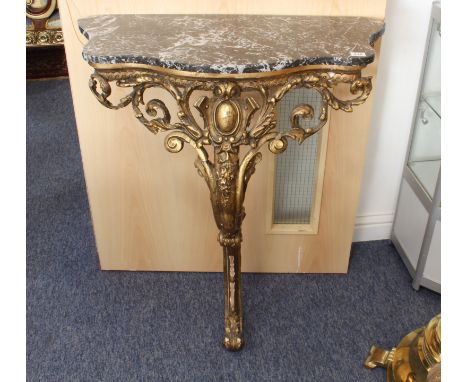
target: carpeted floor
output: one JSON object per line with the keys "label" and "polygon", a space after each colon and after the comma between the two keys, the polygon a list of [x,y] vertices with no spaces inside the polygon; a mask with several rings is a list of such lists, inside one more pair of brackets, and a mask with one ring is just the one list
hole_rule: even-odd
{"label": "carpeted floor", "polygon": [[440,295],[424,289],[417,292],[412,289],[409,275],[391,243],[387,240],[353,244],[349,275],[319,275],[245,274],[243,281],[246,327],[246,347],[237,354],[222,349],[223,317],[222,274],[103,272],[99,270],[82,169],[69,85],[67,79],[27,83],[27,381],[353,381],[385,381],[385,373],[381,369],[370,371],[361,366],[372,343],[387,347],[395,346],[403,335],[426,322],[440,310]]}

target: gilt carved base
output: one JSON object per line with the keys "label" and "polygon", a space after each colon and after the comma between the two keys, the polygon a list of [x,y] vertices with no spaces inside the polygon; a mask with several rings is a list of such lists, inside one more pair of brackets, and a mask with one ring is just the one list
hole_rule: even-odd
{"label": "gilt carved base", "polygon": [[[241,262],[242,222],[245,216],[243,204],[248,183],[261,157],[260,150],[265,144],[273,154],[278,154],[286,150],[290,138],[300,143],[320,130],[327,120],[329,107],[350,112],[353,106],[363,103],[371,92],[371,78],[361,77],[360,68],[335,68],[315,66],[283,71],[234,76],[228,76],[198,73],[191,74],[159,68],[134,68],[96,65],[89,83],[91,91],[102,104],[111,109],[119,109],[130,104],[137,119],[152,133],[167,132],[164,143],[166,149],[174,154],[181,151],[186,143],[193,147],[197,155],[195,167],[206,183],[209,190],[214,218],[219,230],[218,240],[223,249],[224,266],[225,318],[225,333],[223,343],[228,350],[238,350],[244,345],[241,288]],[[276,125],[276,107],[287,92],[298,87],[313,88],[320,92],[322,99],[320,110],[314,110],[309,104],[298,104],[290,113],[290,130],[280,133]],[[176,100],[178,109],[177,118],[173,118],[165,104],[159,99],[144,100],[145,91],[151,88],[163,88]],[[112,85],[128,88],[130,92],[116,104],[109,102]],[[354,98],[340,101],[333,93],[333,88],[339,84],[346,84]],[[301,128],[300,118],[311,118],[318,112],[320,124],[314,128]],[[195,112],[199,113],[203,121],[201,126],[194,117]],[[214,154],[210,159],[206,146],[212,146]],[[240,146],[247,146],[245,155],[240,155]]]}

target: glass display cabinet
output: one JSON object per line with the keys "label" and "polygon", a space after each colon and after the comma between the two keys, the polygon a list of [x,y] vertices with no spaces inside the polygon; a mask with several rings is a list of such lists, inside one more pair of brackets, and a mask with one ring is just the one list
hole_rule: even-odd
{"label": "glass display cabinet", "polygon": [[440,82],[441,48],[441,21],[440,3],[435,2],[433,6],[419,88],[419,92],[414,113],[412,130],[408,147],[406,164],[403,173],[395,219],[392,234],[392,240],[413,278],[413,287],[417,290],[421,286],[440,292],[440,236],[441,206],[440,202],[441,164],[441,87]]}

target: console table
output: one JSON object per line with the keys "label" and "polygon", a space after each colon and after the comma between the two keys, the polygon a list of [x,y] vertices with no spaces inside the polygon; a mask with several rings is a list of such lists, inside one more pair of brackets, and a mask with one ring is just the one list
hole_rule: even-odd
{"label": "console table", "polygon": [[[218,240],[223,249],[225,306],[225,325],[224,346],[230,350],[238,350],[244,345],[241,293],[241,228],[245,213],[243,204],[248,182],[261,158],[260,149],[265,145],[275,155],[287,150],[289,139],[300,143],[320,130],[327,120],[329,107],[351,113],[354,106],[364,103],[372,90],[371,77],[361,77],[361,70],[374,60],[373,44],[383,33],[384,26],[381,20],[359,17],[224,15],[107,15],[79,19],[80,30],[89,40],[83,50],[83,58],[95,69],[89,80],[89,87],[100,103],[111,109],[119,109],[131,105],[136,118],[152,133],[165,132],[164,146],[169,152],[178,153],[188,143],[197,153],[195,167],[208,186],[214,216],[219,232]],[[319,111],[306,104],[299,104],[290,113],[290,130],[279,133],[276,124],[276,110],[278,103],[287,92],[298,87],[314,88],[321,94],[322,100]],[[146,90],[157,87],[166,90],[177,102],[177,117],[171,115],[166,104],[159,99],[144,100]],[[109,101],[113,86],[128,88],[128,94],[115,103]],[[349,87],[350,99],[338,99],[332,91],[340,83]],[[300,119],[313,117],[317,112],[321,123],[315,128],[302,128]],[[203,123],[197,123],[194,112],[200,113]]]}

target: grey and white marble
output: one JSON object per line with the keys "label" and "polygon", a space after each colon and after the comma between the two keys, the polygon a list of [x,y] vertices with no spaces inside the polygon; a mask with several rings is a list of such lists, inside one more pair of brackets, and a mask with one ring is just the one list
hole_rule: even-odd
{"label": "grey and white marble", "polygon": [[274,71],[306,65],[318,64],[341,65],[345,66],[366,65],[374,60],[373,42],[382,35],[384,28],[384,21],[363,17],[287,16],[240,15],[108,15],[85,18],[78,21],[81,32],[89,39],[83,50],[83,58],[90,63],[101,64],[134,63],[150,65],[193,72],[214,73],[249,73]]}

